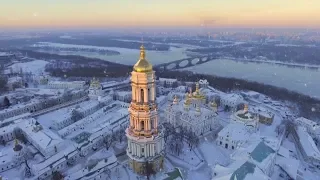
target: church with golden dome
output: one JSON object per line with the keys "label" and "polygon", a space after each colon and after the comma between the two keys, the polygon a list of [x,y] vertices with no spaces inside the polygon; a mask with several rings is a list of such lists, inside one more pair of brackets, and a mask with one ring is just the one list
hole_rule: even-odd
{"label": "church with golden dome", "polygon": [[129,167],[136,173],[142,175],[147,174],[147,170],[151,169],[155,172],[159,172],[163,167],[164,140],[160,130],[158,128],[158,110],[156,102],[156,94],[155,73],[152,66],[146,58],[145,50],[144,46],[141,46],[140,51],[140,57],[138,61],[134,66],[131,75],[132,98],[129,109],[130,122],[129,126],[126,130],[126,135],[128,140],[127,153],[129,160]]}
{"label": "church with golden dome", "polygon": [[209,103],[206,103],[206,97],[200,90],[199,84],[197,81],[195,90],[193,93],[190,89],[190,92],[185,94],[184,100],[179,100],[176,94],[174,97],[173,103],[169,105],[165,111],[165,117],[167,122],[171,124],[175,127],[183,127],[193,132],[199,136],[204,134],[212,130],[217,122],[216,120],[217,104],[213,101]]}

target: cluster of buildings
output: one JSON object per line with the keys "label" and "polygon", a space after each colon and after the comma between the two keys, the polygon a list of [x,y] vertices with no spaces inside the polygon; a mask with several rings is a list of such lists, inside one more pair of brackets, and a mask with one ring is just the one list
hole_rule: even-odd
{"label": "cluster of buildings", "polygon": [[[0,102],[6,102],[0,112],[0,143],[4,145],[0,152],[0,172],[6,172],[31,159],[27,166],[33,179],[50,179],[55,172],[62,172],[98,152],[106,146],[106,138],[110,137],[116,131],[126,128],[124,132],[126,139],[124,148],[128,159],[128,166],[135,173],[139,175],[146,175],[150,169],[154,172],[159,172],[165,169],[165,144],[163,133],[159,125],[165,122],[172,124],[174,128],[186,130],[200,137],[215,132],[214,145],[230,153],[231,163],[224,166],[215,163],[212,169],[214,179],[268,179],[274,172],[275,165],[280,166],[288,172],[293,179],[297,179],[299,161],[290,159],[289,150],[281,145],[288,132],[290,132],[296,145],[307,163],[320,167],[320,153],[316,144],[320,137],[320,126],[313,121],[303,118],[294,119],[291,126],[286,126],[284,131],[275,137],[267,136],[269,132],[275,131],[275,124],[280,124],[274,119],[279,112],[274,108],[267,108],[254,99],[261,98],[259,93],[252,92],[230,93],[224,93],[211,87],[206,79],[195,82],[180,82],[176,79],[160,78],[156,80],[155,73],[152,66],[146,58],[145,49],[141,46],[139,59],[133,68],[130,79],[119,82],[114,81],[102,83],[97,79],[93,78],[89,84],[84,81],[51,81],[47,76],[39,77],[41,88],[18,88],[10,94],[0,97]],[[102,157],[98,159],[93,167],[85,166],[78,171],[66,175],[64,179],[105,179],[103,172],[119,166],[118,158],[111,152],[107,157]],[[295,173],[291,174],[285,165],[286,160],[292,162]],[[162,112],[163,117],[159,118]]]}

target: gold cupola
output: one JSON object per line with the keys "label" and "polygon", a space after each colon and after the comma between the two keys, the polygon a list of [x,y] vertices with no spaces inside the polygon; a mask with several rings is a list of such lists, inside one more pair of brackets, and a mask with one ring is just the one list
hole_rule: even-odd
{"label": "gold cupola", "polygon": [[217,108],[217,103],[214,101],[211,102],[211,107],[216,108]]}
{"label": "gold cupola", "polygon": [[197,81],[196,85],[196,89],[194,93],[193,94],[193,98],[203,100],[206,98],[200,91],[199,84]]}
{"label": "gold cupola", "polygon": [[148,62],[145,57],[146,56],[145,53],[145,49],[143,45],[140,48],[140,57],[138,61],[134,66],[134,68],[133,66],[134,71],[139,72],[151,72],[153,71],[153,67],[152,67],[151,63]]}
{"label": "gold cupola", "polygon": [[22,147],[19,143],[17,139],[15,139],[15,144],[13,150],[16,152],[21,150],[22,148]]}
{"label": "gold cupola", "polygon": [[244,112],[248,112],[248,104],[244,104]]}
{"label": "gold cupola", "polygon": [[184,104],[185,106],[189,106],[191,104],[190,100],[189,95],[187,92],[185,96],[185,100]]}

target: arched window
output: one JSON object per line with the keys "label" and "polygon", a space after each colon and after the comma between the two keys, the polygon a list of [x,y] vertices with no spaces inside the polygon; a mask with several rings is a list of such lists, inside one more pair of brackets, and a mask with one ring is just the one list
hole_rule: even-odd
{"label": "arched window", "polygon": [[141,130],[144,130],[144,121],[142,121],[140,122],[141,128]]}
{"label": "arched window", "polygon": [[141,99],[142,104],[144,101],[144,90],[142,88],[140,93]]}

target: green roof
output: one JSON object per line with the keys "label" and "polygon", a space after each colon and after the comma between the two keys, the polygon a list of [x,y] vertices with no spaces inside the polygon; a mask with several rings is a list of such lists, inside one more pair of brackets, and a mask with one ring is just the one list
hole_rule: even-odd
{"label": "green roof", "polygon": [[262,141],[263,142],[260,142],[257,146],[251,153],[251,155],[252,159],[253,159],[258,162],[261,162],[269,156],[271,154],[276,152],[271,148],[268,146]]}
{"label": "green roof", "polygon": [[256,165],[253,164],[247,161],[248,162],[246,162],[242,165],[231,175],[230,180],[244,180],[247,174],[253,174],[255,170],[256,166]]}
{"label": "green roof", "polygon": [[175,179],[180,177],[182,180],[182,176],[179,169],[177,168],[175,168],[175,170],[171,172],[165,173],[170,177],[168,177],[163,180],[175,180]]}

